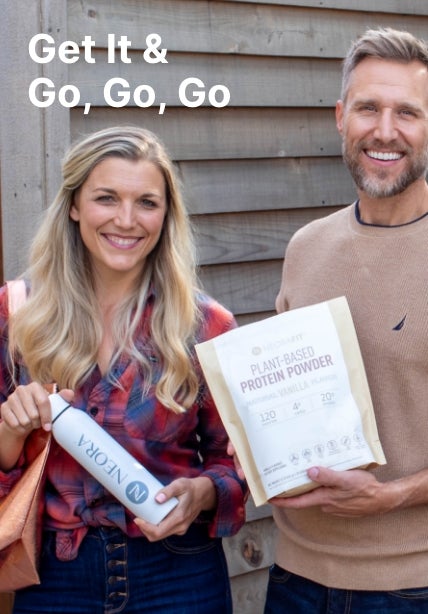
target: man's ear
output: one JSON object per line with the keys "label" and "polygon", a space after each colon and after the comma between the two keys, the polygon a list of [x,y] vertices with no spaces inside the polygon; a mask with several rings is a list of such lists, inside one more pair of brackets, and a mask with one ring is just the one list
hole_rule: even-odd
{"label": "man's ear", "polygon": [[336,104],[335,112],[336,118],[336,125],[338,130],[341,135],[343,131],[343,114],[344,104],[342,100],[338,100]]}

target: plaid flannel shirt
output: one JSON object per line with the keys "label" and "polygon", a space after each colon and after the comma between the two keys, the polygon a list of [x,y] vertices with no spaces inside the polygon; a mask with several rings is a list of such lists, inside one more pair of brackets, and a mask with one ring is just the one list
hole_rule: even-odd
{"label": "plaid flannel shirt", "polygon": [[[186,413],[176,414],[162,405],[155,397],[154,384],[159,376],[160,366],[155,352],[150,350],[151,343],[147,324],[150,320],[154,297],[152,293],[146,304],[136,342],[138,347],[147,354],[153,368],[153,381],[147,394],[142,393],[145,383],[142,371],[129,357],[121,356],[115,363],[111,373],[120,385],[116,386],[95,367],[90,376],[75,393],[74,406],[88,413],[144,466],[165,484],[179,477],[207,476],[213,481],[217,496],[217,508],[211,513],[203,512],[195,522],[206,522],[210,537],[229,536],[236,533],[245,521],[244,507],[247,490],[236,474],[233,461],[226,453],[227,436],[194,354],[194,360],[200,376],[200,389],[196,401]],[[89,526],[107,525],[119,527],[130,536],[141,536],[140,531],[133,521],[133,516],[66,452],[53,440],[47,464],[46,499],[44,527],[57,532],[57,556],[64,561],[74,558]],[[207,295],[199,294],[198,299],[203,317],[196,338],[197,343],[207,340],[237,326],[232,314]],[[8,366],[8,324],[7,291],[4,286],[0,291],[0,404],[14,390]],[[25,464],[24,453],[16,468],[7,473],[0,472],[0,497],[5,495],[20,476]],[[18,384],[27,384],[30,380],[24,364],[17,364]]]}

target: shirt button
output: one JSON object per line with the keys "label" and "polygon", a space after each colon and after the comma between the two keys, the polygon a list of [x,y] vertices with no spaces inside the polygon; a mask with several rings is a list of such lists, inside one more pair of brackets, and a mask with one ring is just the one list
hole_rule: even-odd
{"label": "shirt button", "polygon": [[99,411],[97,407],[92,407],[90,410],[90,414],[94,417],[98,414],[98,410]]}

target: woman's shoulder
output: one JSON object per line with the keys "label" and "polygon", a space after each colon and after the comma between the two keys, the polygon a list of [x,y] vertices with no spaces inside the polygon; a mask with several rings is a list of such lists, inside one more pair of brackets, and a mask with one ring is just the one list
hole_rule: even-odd
{"label": "woman's shoulder", "polygon": [[2,337],[7,336],[7,325],[9,317],[9,291],[8,284],[4,283],[0,288],[0,336]]}
{"label": "woman's shoulder", "polygon": [[211,296],[199,290],[196,295],[196,299],[200,315],[200,323],[198,335],[198,341],[211,338],[238,326],[233,314],[229,309]]}
{"label": "woman's shoulder", "polygon": [[0,288],[0,317],[3,318],[7,318],[8,314],[8,288],[6,283],[4,283]]}

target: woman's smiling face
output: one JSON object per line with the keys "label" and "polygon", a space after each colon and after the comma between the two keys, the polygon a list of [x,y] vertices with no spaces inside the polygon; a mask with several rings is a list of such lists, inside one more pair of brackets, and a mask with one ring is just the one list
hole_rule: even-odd
{"label": "woman's smiling face", "polygon": [[70,212],[70,217],[79,224],[81,238],[88,251],[94,271],[98,277],[107,281],[120,275],[135,279],[140,273],[147,257],[157,244],[161,234],[167,209],[165,180],[159,168],[149,160],[139,160],[135,161],[118,157],[108,157],[96,165],[86,180],[76,193]]}

